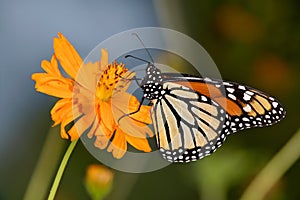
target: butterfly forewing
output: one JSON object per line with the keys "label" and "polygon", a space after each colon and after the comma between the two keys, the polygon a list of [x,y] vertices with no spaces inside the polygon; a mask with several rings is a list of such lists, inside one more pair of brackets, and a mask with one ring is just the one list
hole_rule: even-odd
{"label": "butterfly forewing", "polygon": [[235,83],[227,83],[225,86],[227,92],[226,97],[239,106],[238,113],[240,113],[236,115],[232,115],[231,120],[231,125],[232,131],[236,131],[241,130],[245,128],[257,127],[268,126],[276,123],[282,119],[285,115],[285,112],[283,108],[280,104],[275,98],[268,95],[256,89],[250,87]]}
{"label": "butterfly forewing", "polygon": [[[215,80],[192,77],[191,78],[187,77],[186,81],[184,82],[178,78],[173,77],[169,81],[176,83],[185,85],[195,91],[203,94],[215,101],[224,108],[229,115],[231,119],[231,132],[235,132],[242,129],[256,127],[268,126],[276,123],[282,119],[285,115],[285,111],[279,102],[275,98],[260,91],[256,89],[238,83]],[[222,87],[224,91],[221,90]]]}

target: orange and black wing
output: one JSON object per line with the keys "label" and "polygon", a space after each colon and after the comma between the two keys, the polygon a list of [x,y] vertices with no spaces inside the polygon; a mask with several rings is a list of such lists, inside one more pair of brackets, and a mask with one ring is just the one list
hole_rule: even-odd
{"label": "orange and black wing", "polygon": [[230,116],[231,126],[231,131],[234,132],[247,128],[268,126],[274,124],[278,122],[285,117],[286,112],[281,104],[273,97],[263,92],[253,88],[237,83],[233,82],[229,82],[217,80],[213,80],[208,78],[190,77],[186,77],[184,81],[180,79],[175,80],[171,82],[173,82],[190,88],[196,92],[204,95],[209,98],[213,100],[223,107]]}

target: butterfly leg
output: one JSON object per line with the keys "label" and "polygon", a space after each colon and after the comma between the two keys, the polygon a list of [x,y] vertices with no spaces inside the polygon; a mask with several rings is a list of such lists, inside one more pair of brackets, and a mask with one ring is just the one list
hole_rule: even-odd
{"label": "butterfly leg", "polygon": [[127,116],[129,116],[136,113],[140,111],[142,105],[145,99],[145,97],[143,96],[139,105],[138,109],[137,110],[127,114],[125,114],[118,119],[118,125],[121,120],[122,119]]}
{"label": "butterfly leg", "polygon": [[128,81],[133,81],[134,80],[139,87],[141,87],[141,83],[137,82],[143,79],[137,78],[135,77],[137,76],[135,76],[131,78],[128,78],[120,76],[120,78],[124,79]]}

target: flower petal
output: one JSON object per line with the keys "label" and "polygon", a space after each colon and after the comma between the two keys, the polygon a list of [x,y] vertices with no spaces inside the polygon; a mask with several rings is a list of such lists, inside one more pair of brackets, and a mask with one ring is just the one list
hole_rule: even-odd
{"label": "flower petal", "polygon": [[36,73],[32,75],[32,79],[36,81],[36,83],[35,87],[37,91],[53,96],[61,98],[71,98],[72,96],[74,81],[70,79],[62,77],[54,76],[44,73]]}
{"label": "flower petal", "polygon": [[75,80],[77,73],[82,63],[82,59],[81,58],[75,49],[63,35],[64,34],[58,33],[58,38],[54,38],[54,51],[57,58],[60,62],[61,65],[68,75]]}
{"label": "flower petal", "polygon": [[139,112],[135,113],[129,116],[133,119],[139,122],[142,122],[148,124],[152,124],[152,120],[150,114],[151,106],[141,106]]}
{"label": "flower petal", "polygon": [[[135,73],[130,71],[128,71],[123,75],[121,76],[124,78],[120,79],[120,80],[116,87],[117,88],[120,90],[121,94],[126,92],[128,88],[132,82],[132,80],[131,80],[135,75]],[[119,87],[120,86],[122,87]]]}
{"label": "flower petal", "polygon": [[119,123],[118,126],[121,129],[127,134],[129,134],[132,136],[142,138],[146,138],[148,133],[149,137],[150,136],[154,135],[153,134],[150,128],[144,123],[142,123],[131,118],[129,114],[129,116],[124,115],[123,111],[118,109],[116,109],[114,108],[115,106],[113,104],[113,113],[115,118],[115,121]]}
{"label": "flower petal", "polygon": [[119,125],[120,129],[122,129],[126,134],[139,138],[146,138],[147,136],[151,137],[154,135],[151,129],[145,124],[143,124],[134,120],[127,116],[125,117],[124,117],[119,121]]}
{"label": "flower petal", "polygon": [[101,58],[100,69],[98,70],[104,71],[108,65],[108,53],[105,49],[101,49]]}
{"label": "flower petal", "polygon": [[101,128],[100,127],[100,123],[98,122],[98,118],[96,117],[90,130],[87,134],[88,138],[90,138],[91,140],[92,137],[96,135],[97,136],[101,136],[99,135],[105,136],[105,134]]}
{"label": "flower petal", "polygon": [[90,63],[83,64],[77,74],[76,81],[78,83],[83,87],[94,93],[95,93],[97,82],[99,78],[100,71],[99,70],[99,63],[101,62],[97,62],[93,63],[89,62]]}
{"label": "flower petal", "polygon": [[94,146],[100,149],[105,149],[107,147],[109,140],[105,135],[98,135],[96,138],[95,143],[94,141]]}
{"label": "flower petal", "polygon": [[53,55],[50,62],[46,60],[43,60],[41,64],[41,66],[44,70],[46,72],[50,75],[61,77],[63,76],[61,74],[58,67],[58,63],[55,55]]}
{"label": "flower petal", "polygon": [[72,140],[72,139],[67,133],[65,129],[66,126],[73,121],[73,118],[64,118],[61,123],[60,128],[60,133],[62,138],[64,139],[68,139]]}
{"label": "flower petal", "polygon": [[79,134],[75,125],[73,125],[68,132],[68,134],[66,134],[70,137],[68,139],[72,140],[70,141],[75,141],[76,140],[80,137],[82,133],[82,131],[80,135],[80,132]]}
{"label": "flower petal", "polygon": [[[111,104],[116,108],[120,110],[124,114],[128,114],[137,111],[140,105],[140,103],[137,98],[129,93],[125,92],[121,92],[112,96]],[[151,124],[150,109],[152,108],[149,106],[141,106],[141,108],[139,112],[129,116],[135,118],[140,121],[143,122]],[[141,114],[138,113],[142,112],[141,113]]]}
{"label": "flower petal", "polygon": [[108,129],[105,125],[101,119],[100,123],[97,119],[94,122],[94,123],[89,134],[88,135],[89,139],[90,137],[91,139],[94,134],[96,137],[95,143],[94,145],[99,148],[102,149],[106,148],[109,142],[112,137],[114,129],[113,131],[112,131]]}
{"label": "flower petal", "polygon": [[125,137],[128,143],[129,143],[134,147],[139,150],[146,152],[150,152],[151,150],[151,148],[149,144],[147,139],[143,138],[139,138],[131,136],[127,134],[126,133]]}
{"label": "flower petal", "polygon": [[[128,116],[124,117],[124,115],[129,114],[138,110],[140,103],[135,96],[131,95],[128,93],[120,93],[120,94],[113,96],[113,98],[111,101],[113,112],[115,119],[119,124],[119,127],[125,132],[133,136],[141,138],[145,138],[146,137],[146,133],[151,137],[154,135],[150,128],[146,125],[152,123],[150,113],[151,106],[141,106],[139,112],[136,113]],[[121,118],[123,118],[119,121],[117,121]]]}
{"label": "flower petal", "polygon": [[73,109],[72,99],[70,98],[68,99],[62,99],[57,102],[54,106],[51,111],[51,115],[52,119],[54,122],[53,126],[54,126],[61,123],[61,137],[65,139],[73,139],[66,133],[65,129],[65,125],[66,126],[71,122],[78,118],[81,114],[78,108],[75,108]]}
{"label": "flower petal", "polygon": [[94,96],[89,90],[83,87],[80,87],[76,82],[73,90],[73,94],[72,99],[73,97],[73,102],[74,106],[78,106],[81,110],[82,113],[87,114],[92,113],[95,115],[96,115],[95,111],[96,111],[95,107]]}
{"label": "flower petal", "polygon": [[91,113],[90,113],[87,115],[82,116],[79,120],[78,119],[68,132],[69,136],[71,137],[71,141],[73,141],[79,138],[88,128],[92,126],[94,117],[95,116]]}
{"label": "flower petal", "polygon": [[57,102],[54,106],[50,112],[51,114],[52,120],[55,122],[53,126],[54,126],[62,122],[65,117],[70,118],[73,113],[72,112],[72,99],[70,98],[62,99],[58,101]]}
{"label": "flower petal", "polygon": [[103,101],[99,101],[100,106],[100,110],[99,111],[101,116],[101,120],[105,126],[107,128],[112,132],[114,129],[115,124],[114,117],[112,113],[112,109],[110,104],[107,102]]}
{"label": "flower petal", "polygon": [[114,157],[118,159],[119,159],[124,156],[125,152],[126,154],[127,147],[127,143],[125,139],[125,133],[120,129],[116,129],[116,130],[113,137],[112,141],[108,147],[107,146],[107,151],[110,152],[112,152],[113,156]]}

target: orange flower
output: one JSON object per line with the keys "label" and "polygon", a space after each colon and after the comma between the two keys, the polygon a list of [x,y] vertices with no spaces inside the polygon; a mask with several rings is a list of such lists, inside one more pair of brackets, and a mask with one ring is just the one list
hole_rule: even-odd
{"label": "orange flower", "polygon": [[114,178],[114,174],[113,171],[101,165],[94,164],[90,165],[89,165],[86,171],[85,184],[86,188],[92,199],[103,199],[111,190],[113,183]]}
{"label": "orange flower", "polygon": [[[102,56],[100,61],[93,63],[83,63],[82,59],[74,48],[62,34],[58,32],[58,38],[54,38],[54,54],[50,61],[43,60],[41,66],[46,73],[36,73],[32,75],[32,79],[36,81],[35,87],[37,91],[53,96],[61,98],[54,106],[51,111],[51,115],[55,125],[61,124],[61,137],[65,139],[75,140],[79,138],[82,134],[86,132],[89,138],[96,138],[94,145],[101,149],[107,148],[107,151],[111,152],[115,158],[121,158],[126,152],[128,143],[137,149],[149,153],[151,149],[148,143],[147,136],[153,137],[153,133],[147,125],[151,123],[149,106],[141,106],[138,113],[127,115],[138,110],[140,104],[136,97],[126,92],[131,82],[134,73],[128,71],[123,64],[119,64],[115,62],[108,64],[108,51],[101,50]],[[61,73],[58,66],[58,60],[63,70],[71,77],[64,77]],[[66,126],[70,124],[72,125],[70,129],[66,131]]]}

